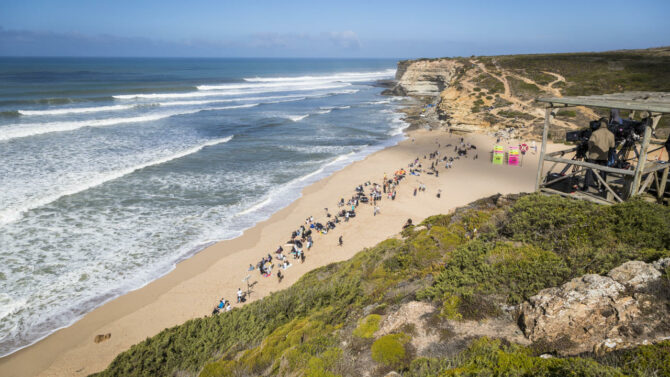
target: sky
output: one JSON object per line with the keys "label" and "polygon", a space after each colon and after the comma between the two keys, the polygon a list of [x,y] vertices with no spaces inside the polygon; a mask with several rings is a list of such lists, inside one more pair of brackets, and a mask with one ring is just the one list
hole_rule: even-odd
{"label": "sky", "polygon": [[560,52],[597,51],[670,46],[670,0],[603,1],[599,0],[530,1],[370,0],[307,1],[297,0],[262,1],[258,0],[216,1],[191,0],[0,0],[0,56],[89,56],[120,57],[277,57],[406,58]]}

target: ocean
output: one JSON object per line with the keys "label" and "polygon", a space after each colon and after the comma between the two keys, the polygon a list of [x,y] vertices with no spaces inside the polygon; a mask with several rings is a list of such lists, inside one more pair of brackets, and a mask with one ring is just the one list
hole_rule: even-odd
{"label": "ocean", "polygon": [[216,241],[237,237],[245,230],[297,199],[304,187],[377,150],[398,142],[406,125],[395,110],[399,103],[393,98],[381,96],[377,80],[394,78],[396,60],[280,59],[148,59],[0,58],[0,356],[8,355],[68,325],[105,302],[144,285],[169,272],[179,262]]}

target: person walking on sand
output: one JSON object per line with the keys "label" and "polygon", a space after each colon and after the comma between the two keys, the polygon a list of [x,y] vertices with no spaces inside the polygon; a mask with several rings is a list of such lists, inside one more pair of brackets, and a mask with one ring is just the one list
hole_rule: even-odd
{"label": "person walking on sand", "polygon": [[414,196],[418,195],[417,194],[417,188],[414,188],[413,195]]}
{"label": "person walking on sand", "polygon": [[283,275],[280,270],[277,273],[278,282],[281,283],[283,279],[284,276]]}
{"label": "person walking on sand", "polygon": [[338,240],[338,242],[339,246],[343,246],[343,238],[341,235]]}
{"label": "person walking on sand", "polygon": [[243,299],[244,294],[241,289],[242,288],[238,288],[237,295],[237,303],[241,303]]}
{"label": "person walking on sand", "polygon": [[376,206],[374,207],[373,216],[376,216],[376,214],[380,213],[380,207],[378,206]]}

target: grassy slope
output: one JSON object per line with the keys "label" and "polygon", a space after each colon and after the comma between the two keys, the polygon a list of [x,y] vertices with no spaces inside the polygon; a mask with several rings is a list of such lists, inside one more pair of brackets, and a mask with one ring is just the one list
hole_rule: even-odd
{"label": "grassy slope", "polygon": [[[553,72],[563,75],[566,80],[565,86],[561,89],[561,93],[566,96],[590,95],[634,91],[670,92],[670,48],[657,49],[618,51],[594,53],[547,54],[541,55],[518,55],[487,58],[495,60],[500,66],[528,77],[540,83],[545,83],[546,71]],[[670,127],[670,117],[664,116],[659,125],[660,129]],[[608,115],[607,110],[599,109],[599,113],[604,116]]]}
{"label": "grassy slope", "polygon": [[625,261],[633,259],[650,261],[670,254],[670,208],[637,201],[606,207],[554,197],[528,195],[520,198],[492,198],[481,200],[450,215],[434,216],[423,222],[431,228],[419,231],[405,230],[403,239],[390,239],[359,253],[351,260],[327,266],[308,273],[293,286],[242,308],[213,317],[197,319],[164,331],[119,355],[101,376],[144,376],[167,375],[235,376],[276,374],[317,376],[356,375],[364,367],[379,375],[394,369],[411,376],[446,375],[563,375],[568,372],[578,375],[670,375],[670,341],[609,355],[605,358],[538,358],[550,345],[524,347],[495,339],[481,338],[464,345],[457,354],[428,359],[417,356],[408,342],[412,335],[411,327],[377,339],[374,335],[382,315],[394,312],[402,303],[414,300],[427,300],[437,308],[431,319],[435,329],[449,335],[441,326],[445,319],[477,319],[500,316],[500,305],[519,303],[543,288],[554,286],[585,273],[604,273]]}
{"label": "grassy slope", "polygon": [[501,67],[523,74],[541,84],[546,84],[554,79],[542,72],[547,71],[558,73],[566,78],[567,84],[562,93],[567,96],[600,94],[627,91],[651,91],[670,92],[670,53],[658,53],[664,50],[644,50],[616,51],[611,52],[595,53],[546,54],[530,55],[516,55],[482,58],[488,61],[494,61]]}
{"label": "grassy slope", "polygon": [[[594,53],[542,54],[526,55],[486,56],[456,59],[464,64],[466,70],[475,72],[472,79],[476,92],[465,93],[474,98],[485,96],[501,96],[503,89],[501,81],[482,71],[471,63],[482,63],[489,73],[505,78],[510,86],[512,96],[517,99],[516,104],[525,108],[520,112],[497,103],[493,105],[503,110],[497,115],[482,110],[485,106],[475,104],[471,109],[471,113],[478,113],[482,119],[498,127],[519,127],[520,122],[536,133],[541,122],[531,110],[541,108],[542,104],[532,102],[536,98],[556,95],[517,78],[523,77],[543,86],[553,83],[552,87],[559,90],[563,96],[587,95],[613,93],[627,91],[645,91],[670,92],[670,47],[654,49],[617,51]],[[585,114],[579,117],[572,113],[559,114],[559,119],[572,123],[579,128],[586,128],[589,115]],[[670,127],[670,116],[665,116],[660,120],[658,137],[666,138]],[[464,88],[461,81],[469,78],[460,76],[451,84],[458,88]],[[607,109],[594,109],[598,116],[608,116]],[[560,74],[566,80],[554,82],[558,78],[545,72]],[[628,112],[623,112],[622,116],[628,116]]]}

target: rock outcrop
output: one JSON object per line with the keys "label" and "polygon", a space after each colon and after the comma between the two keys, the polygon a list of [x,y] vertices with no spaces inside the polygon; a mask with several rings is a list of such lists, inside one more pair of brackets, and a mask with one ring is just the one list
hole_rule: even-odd
{"label": "rock outcrop", "polygon": [[611,350],[659,341],[670,336],[670,284],[655,265],[637,261],[630,261],[610,271],[607,277],[593,274],[576,278],[559,287],[544,289],[522,305],[519,324],[527,337],[532,341],[541,344],[549,350],[562,355],[573,355],[586,352],[602,353]]}
{"label": "rock outcrop", "polygon": [[393,94],[417,96],[437,96],[446,88],[447,88],[462,67],[462,64],[452,59],[437,59],[435,60],[427,60],[405,61],[399,63],[396,75],[397,84],[395,88],[388,93]]}

